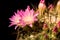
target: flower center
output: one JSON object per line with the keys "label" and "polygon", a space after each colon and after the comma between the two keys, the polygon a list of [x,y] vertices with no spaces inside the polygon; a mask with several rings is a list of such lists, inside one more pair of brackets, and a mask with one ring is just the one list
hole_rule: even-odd
{"label": "flower center", "polygon": [[24,22],[27,24],[29,24],[33,22],[33,17],[29,16],[27,16],[24,18]]}

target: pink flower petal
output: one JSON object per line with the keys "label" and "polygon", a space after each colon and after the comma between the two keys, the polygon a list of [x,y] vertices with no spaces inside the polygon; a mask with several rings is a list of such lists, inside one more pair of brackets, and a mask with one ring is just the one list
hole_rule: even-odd
{"label": "pink flower petal", "polygon": [[33,19],[36,21],[38,21],[38,19],[36,18]]}
{"label": "pink flower petal", "polygon": [[31,24],[28,26],[33,27],[33,25]]}
{"label": "pink flower petal", "polygon": [[15,26],[15,30],[16,30],[18,26]]}
{"label": "pink flower petal", "polygon": [[38,16],[38,14],[37,12],[34,16],[34,17]]}
{"label": "pink flower petal", "polygon": [[30,11],[31,16],[32,15],[34,14],[34,10],[32,8]]}
{"label": "pink flower petal", "polygon": [[15,24],[11,24],[7,27],[10,27],[14,25]]}

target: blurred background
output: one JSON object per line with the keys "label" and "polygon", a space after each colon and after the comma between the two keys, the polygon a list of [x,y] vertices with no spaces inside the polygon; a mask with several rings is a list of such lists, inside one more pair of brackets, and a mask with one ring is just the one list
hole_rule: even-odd
{"label": "blurred background", "polygon": [[[0,40],[15,40],[16,38],[16,30],[14,30],[14,26],[12,27],[8,27],[9,25],[9,19],[14,13],[15,12],[19,9],[19,10],[22,9],[24,10],[24,8],[25,10],[28,4],[31,8],[35,7],[33,8],[37,8],[38,4],[39,4],[40,0],[1,0],[0,3],[0,11],[1,9],[0,14],[0,37],[1,35]],[[49,3],[50,4],[54,4],[55,6],[58,0],[44,0],[47,2],[45,3],[48,8]],[[7,35],[8,35],[8,36],[7,37]]]}

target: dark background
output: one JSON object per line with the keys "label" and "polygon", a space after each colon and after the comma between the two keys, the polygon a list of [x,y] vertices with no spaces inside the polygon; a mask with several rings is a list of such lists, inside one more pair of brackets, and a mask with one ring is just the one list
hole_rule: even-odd
{"label": "dark background", "polygon": [[[34,5],[34,7],[37,7],[39,2],[41,1],[39,0],[1,0],[0,3],[0,40],[15,40],[16,36],[16,34],[12,33],[16,31],[15,29],[14,31],[14,27],[9,27],[11,28],[8,27],[9,23],[9,19],[14,13],[15,12],[19,9],[24,9],[22,10],[26,9],[27,5],[28,5],[32,8],[33,8],[32,5]],[[56,5],[57,0],[46,0],[46,4],[45,2],[46,6],[47,6],[52,3],[52,4]],[[55,1],[55,2],[54,3],[54,1]],[[49,4],[48,5],[48,3],[49,3]]]}

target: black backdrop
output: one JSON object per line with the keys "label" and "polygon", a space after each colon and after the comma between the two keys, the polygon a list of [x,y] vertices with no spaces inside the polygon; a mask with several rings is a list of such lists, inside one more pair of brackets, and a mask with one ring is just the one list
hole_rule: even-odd
{"label": "black backdrop", "polygon": [[[33,9],[32,4],[37,7],[38,4],[40,0],[1,0],[0,3],[0,11],[1,9],[0,14],[0,40],[15,40],[16,36],[16,35],[12,33],[16,31],[15,29],[14,31],[14,27],[9,27],[11,28],[8,27],[9,23],[9,19],[8,18],[12,16],[14,13],[12,12],[14,12],[18,9],[26,9],[27,5],[30,5],[31,9],[32,7]],[[53,5],[55,0],[46,0],[46,3],[45,3],[47,7],[49,2],[49,4],[53,3]],[[56,2],[57,2],[57,1],[56,0]],[[8,36],[7,37],[7,35],[8,35]]]}

